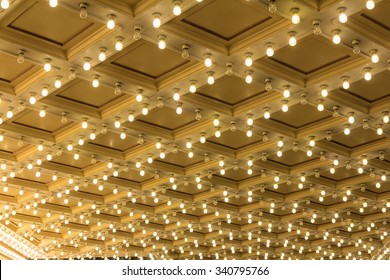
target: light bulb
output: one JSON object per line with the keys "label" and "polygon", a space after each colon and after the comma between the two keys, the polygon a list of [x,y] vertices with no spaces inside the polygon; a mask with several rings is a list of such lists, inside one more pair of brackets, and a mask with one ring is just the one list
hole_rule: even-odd
{"label": "light bulb", "polygon": [[204,54],[204,65],[207,67],[211,67],[213,63],[211,58],[211,54],[207,53],[208,54]]}
{"label": "light bulb", "polygon": [[78,145],[80,146],[84,145],[84,136],[80,136],[78,141]]}
{"label": "light bulb", "polygon": [[252,58],[252,53],[246,53],[245,56],[245,65],[248,67],[252,66],[253,63]]}
{"label": "light bulb", "polygon": [[58,0],[49,0],[49,3],[50,7],[54,8],[58,6]]}
{"label": "light bulb", "polygon": [[219,138],[220,136],[221,138],[221,132],[219,127],[214,128],[216,129],[215,132],[215,137]]}
{"label": "light bulb", "polygon": [[250,126],[247,127],[247,132],[246,133],[247,137],[252,137],[253,133],[252,131],[252,127]]}
{"label": "light bulb", "polygon": [[341,31],[337,29],[332,31],[333,36],[333,40],[332,38],[334,44],[339,44],[341,42],[341,38],[340,35]]}
{"label": "light bulb", "polygon": [[[231,75],[233,74],[233,64],[231,63],[226,63],[226,72],[225,70],[226,75],[230,76]],[[390,65],[389,68],[390,70]]]}
{"label": "light bulb", "polygon": [[288,110],[289,109],[287,103],[289,102],[287,100],[283,100],[282,103],[282,110],[283,112],[287,112]]}
{"label": "light bulb", "polygon": [[182,12],[181,7],[182,1],[178,0],[174,0],[173,3],[173,13],[175,16],[179,16],[181,13]]}
{"label": "light bulb", "polygon": [[270,114],[270,108],[266,107],[264,108],[264,112],[263,116],[265,119],[269,119],[271,115]]}
{"label": "light bulb", "polygon": [[215,84],[214,83],[215,81],[214,76],[214,72],[210,71],[206,74],[208,75],[207,81],[209,85]]}
{"label": "light bulb", "polygon": [[248,113],[246,122],[248,126],[252,126],[254,122],[253,119],[253,115],[249,114]]}
{"label": "light bulb", "polygon": [[350,131],[351,133],[349,126],[350,125],[344,125],[344,134],[346,135],[350,135]]}
{"label": "light bulb", "polygon": [[166,36],[164,35],[159,35],[158,38],[158,46],[160,49],[164,49],[166,48],[166,44],[165,40]]}
{"label": "light bulb", "polygon": [[377,127],[377,134],[379,135],[383,135],[383,130],[382,125],[378,124]]}
{"label": "light bulb", "polygon": [[383,122],[387,124],[387,122],[388,124],[390,119],[389,116],[389,112],[388,111],[384,111],[383,113],[382,111],[383,119],[382,118]]}
{"label": "light bulb", "polygon": [[57,76],[54,83],[55,88],[61,88],[62,84],[61,79],[62,77],[61,76]]}
{"label": "light bulb", "polygon": [[46,116],[46,107],[44,106],[42,106],[40,112],[39,111],[39,116],[42,118]]}
{"label": "light bulb", "polygon": [[369,10],[371,10],[375,8],[375,2],[372,0],[368,0],[366,3],[366,8]]}
{"label": "light bulb", "polygon": [[133,39],[136,40],[140,40],[142,37],[141,30],[141,26],[137,25],[134,26],[134,30]]}
{"label": "light bulb", "polygon": [[86,19],[88,17],[88,13],[87,9],[88,5],[84,3],[81,3],[79,6],[80,10],[79,15],[81,19]]}
{"label": "light bulb", "polygon": [[213,125],[214,127],[218,127],[220,125],[219,116],[218,115],[214,115],[213,120]]}
{"label": "light bulb", "polygon": [[189,45],[185,44],[183,44],[182,47],[182,51],[181,55],[183,59],[185,59],[189,58]]}
{"label": "light bulb", "polygon": [[268,0],[268,9],[270,13],[275,13],[277,11],[277,7],[275,1],[276,0]]}
{"label": "light bulb", "polygon": [[347,15],[346,14],[346,8],[342,7],[341,7],[337,9],[339,13],[339,14],[338,18],[340,23],[346,23],[348,19]]}
{"label": "light bulb", "polygon": [[350,85],[349,81],[349,77],[345,76],[341,78],[342,80],[342,87],[345,89],[349,89]]}
{"label": "light bulb", "polygon": [[36,100],[37,102],[36,98],[35,93],[31,93],[29,100],[29,103],[32,105],[36,104]]}
{"label": "light bulb", "polygon": [[181,115],[183,112],[182,103],[178,102],[180,103],[177,103],[176,112],[176,114]]}
{"label": "light bulb", "polygon": [[96,139],[96,135],[95,130],[91,130],[90,133],[89,137],[91,141],[92,140],[95,140]]}
{"label": "light bulb", "polygon": [[194,80],[190,81],[190,85],[189,90],[191,93],[195,93],[197,90],[196,86],[196,82],[197,81]]}
{"label": "light bulb", "polygon": [[325,98],[326,96],[327,98],[328,94],[327,85],[322,85],[321,88],[321,96]]}
{"label": "light bulb", "polygon": [[312,22],[313,30],[314,35],[320,35],[322,32],[320,25],[320,21],[319,20],[315,20]]}
{"label": "light bulb", "polygon": [[18,50],[18,53],[17,62],[21,64],[24,63],[25,59],[25,51],[23,50]]}
{"label": "light bulb", "polygon": [[84,60],[83,68],[85,71],[89,71],[91,68],[90,60],[92,60],[88,57],[85,57]]}
{"label": "light bulb", "polygon": [[51,59],[47,58],[44,60],[44,70],[47,72],[51,71],[52,68],[51,63]]}
{"label": "light bulb", "polygon": [[141,89],[139,89],[135,92],[137,93],[136,96],[136,101],[138,102],[142,102],[143,100],[143,90]]}
{"label": "light bulb", "polygon": [[379,61],[378,50],[374,49],[370,50],[371,60],[374,63],[378,63]]}
{"label": "light bulb", "polygon": [[266,54],[268,57],[272,57],[274,54],[273,43],[266,43]]}
{"label": "light bulb", "polygon": [[253,73],[253,71],[249,70],[248,70],[244,73],[246,73],[245,82],[249,84],[252,83],[253,79],[252,75]]}
{"label": "light bulb", "polygon": [[294,46],[296,46],[297,42],[295,35],[296,35],[296,32],[291,31],[293,32],[289,32],[289,45],[293,47]]}
{"label": "light bulb", "polygon": [[307,151],[306,153],[308,157],[310,157],[314,154],[313,153],[310,147],[309,148],[308,146]]}
{"label": "light bulb", "polygon": [[115,20],[116,16],[112,14],[108,15],[107,16],[107,22],[106,24],[107,28],[111,30],[115,28],[116,25]]}
{"label": "light bulb", "polygon": [[277,150],[277,157],[282,157],[283,153],[281,149],[279,147]]}
{"label": "light bulb", "polygon": [[1,3],[1,8],[4,9],[8,9],[10,5],[9,0],[2,0]]}
{"label": "light bulb", "polygon": [[141,110],[142,115],[147,115],[149,111],[148,108],[148,104],[144,103],[142,106],[142,112]]}
{"label": "light bulb", "polygon": [[116,38],[115,48],[118,52],[119,51],[123,50],[123,40],[124,38],[120,36],[119,36],[117,37]]}
{"label": "light bulb", "polygon": [[204,144],[206,141],[205,133],[201,133],[200,140],[199,139],[200,143]]}
{"label": "light bulb", "polygon": [[283,94],[284,98],[289,98],[290,96],[290,92],[289,88],[291,88],[287,85],[285,86],[284,87]]}
{"label": "light bulb", "polygon": [[99,53],[98,57],[99,61],[101,61],[102,62],[106,60],[106,53],[107,49],[103,47],[102,47],[100,48],[99,49]]}
{"label": "light bulb", "polygon": [[153,13],[153,21],[152,23],[154,28],[159,28],[161,25],[161,19],[160,21],[161,14],[159,13]]}
{"label": "light bulb", "polygon": [[321,112],[324,110],[324,106],[323,101],[322,99],[318,100],[317,101],[317,110]]}
{"label": "light bulb", "polygon": [[99,87],[100,82],[99,81],[99,77],[100,79],[99,75],[94,75],[93,77],[92,86],[95,88]]}
{"label": "light bulb", "polygon": [[126,139],[127,135],[126,134],[126,130],[122,129],[120,134],[120,138],[123,140]]}
{"label": "light bulb", "polygon": [[48,89],[48,85],[42,85],[41,95],[44,97],[48,96],[49,92]]}
{"label": "light bulb", "polygon": [[310,147],[314,147],[315,145],[315,143],[314,136],[311,136],[309,141],[309,145]]}
{"label": "light bulb", "polygon": [[118,129],[121,127],[120,117],[116,117],[118,118],[115,118],[114,127]]}
{"label": "light bulb", "polygon": [[291,20],[293,24],[298,24],[300,21],[300,17],[298,13],[299,13],[299,9],[298,8],[295,8],[291,9],[291,11],[292,15]]}
{"label": "light bulb", "polygon": [[354,113],[352,112],[351,112],[347,115],[349,116],[348,119],[348,123],[353,124],[355,121]]}
{"label": "light bulb", "polygon": [[12,118],[14,114],[13,113],[13,107],[8,107],[8,109],[6,115],[7,118]]}

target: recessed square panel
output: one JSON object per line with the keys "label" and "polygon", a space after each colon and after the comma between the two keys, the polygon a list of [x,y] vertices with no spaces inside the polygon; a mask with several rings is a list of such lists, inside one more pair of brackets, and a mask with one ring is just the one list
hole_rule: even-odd
{"label": "recessed square panel", "polygon": [[355,148],[361,145],[362,145],[379,140],[384,138],[383,136],[379,136],[376,132],[376,131],[370,129],[366,130],[361,127],[357,127],[359,128],[352,129],[350,135],[346,135],[343,133],[339,133],[333,136],[331,141],[349,148]]}
{"label": "recessed square panel", "polygon": [[126,70],[131,71],[156,79],[172,71],[185,64],[189,63],[189,61],[182,58],[180,54],[167,49],[162,50],[156,45],[144,40],[140,40],[113,56],[110,60],[112,64],[118,66]]}
{"label": "recessed square panel", "polygon": [[175,110],[168,107],[164,107],[154,110],[147,115],[139,118],[136,120],[138,121],[161,127],[162,128],[170,130],[174,130],[186,125],[190,123],[195,121],[193,114],[189,114],[184,111],[182,115],[177,115]]}
{"label": "recessed square panel", "polygon": [[293,150],[284,151],[282,157],[278,157],[274,155],[268,158],[271,162],[272,161],[291,167],[295,165],[309,161],[315,159],[315,157],[308,157],[306,153],[307,152],[302,151],[298,150],[300,151],[294,152]]}
{"label": "recessed square panel", "polygon": [[262,140],[263,139],[259,136],[255,134],[251,137],[247,137],[245,132],[241,131],[242,130],[237,130],[233,132],[229,130],[226,131],[222,133],[221,132],[221,137],[218,138],[214,136],[208,139],[209,142],[216,143],[223,146],[235,149],[241,148],[251,144]]}
{"label": "recessed square panel", "polygon": [[82,156],[77,160],[75,160],[73,155],[72,153],[64,152],[60,155],[62,156],[54,156],[52,161],[50,162],[59,164],[77,168],[82,169],[91,165],[90,159],[86,158],[87,157]]}
{"label": "recessed square panel", "polygon": [[52,133],[65,126],[70,124],[64,124],[61,122],[61,118],[50,114],[46,114],[45,118],[41,118],[38,111],[34,111],[26,109],[21,115],[21,116],[13,121],[14,124],[22,125],[28,127],[37,129]]}
{"label": "recessed square panel", "polygon": [[368,102],[374,102],[379,100],[390,96],[390,75],[389,71],[385,71],[373,76],[371,81],[367,81],[363,79],[356,82],[352,83],[348,90],[341,89],[341,90],[351,94],[360,98]]}
{"label": "recessed square panel", "polygon": [[363,17],[365,20],[369,22],[370,26],[380,27],[381,28],[388,32],[390,31],[390,19],[388,15],[388,11],[390,10],[390,2],[383,1],[382,3],[377,3],[377,7],[375,9],[369,10],[365,10],[363,13],[354,15],[353,18],[355,18],[359,20],[359,17]]}
{"label": "recessed square panel", "polygon": [[214,0],[216,1],[211,1],[199,9],[185,17],[182,21],[190,25],[212,34],[225,40],[230,40],[252,28],[271,19],[271,17],[266,13],[252,8],[241,1],[233,0]]}
{"label": "recessed square panel", "polygon": [[233,168],[226,170],[225,175],[216,175],[214,176],[219,176],[225,178],[235,181],[239,181],[250,178],[251,177],[257,176],[259,174],[255,171],[253,171],[252,175],[249,175],[246,170],[239,168],[238,170],[234,170]]}
{"label": "recessed square panel", "polygon": [[108,88],[102,85],[97,88],[92,87],[91,83],[87,81],[83,80],[78,80],[73,83],[62,88],[56,96],[56,97],[65,99],[79,103],[96,108],[99,108],[119,97],[123,95],[115,95],[115,94],[112,88]]}
{"label": "recessed square panel", "polygon": [[42,1],[37,1],[29,7],[7,26],[13,29],[45,40],[55,44],[63,46],[76,36],[79,35],[93,25],[93,23],[87,19],[81,19],[78,13],[72,11],[61,7],[52,8],[46,3]]}
{"label": "recessed square panel", "polygon": [[247,84],[243,79],[236,76],[224,76],[223,78],[217,79],[213,85],[207,85],[199,89],[197,93],[230,105],[234,105],[243,101],[251,97],[265,93],[264,86],[254,81],[253,83]]}
{"label": "recessed square panel", "polygon": [[119,134],[117,134],[112,132],[108,132],[105,134],[100,134],[94,141],[90,141],[89,143],[95,145],[117,150],[122,152],[127,150],[138,145],[138,139],[130,135],[127,136],[124,140],[120,138]]}
{"label": "recessed square panel", "polygon": [[30,62],[26,61],[23,63],[18,63],[15,57],[8,55],[4,53],[0,52],[0,59],[2,67],[0,67],[0,82],[1,80],[8,83],[10,83],[16,79],[23,74],[27,72],[35,66]]}
{"label": "recessed square panel", "polygon": [[309,75],[328,67],[338,65],[351,56],[340,46],[337,46],[325,39],[315,36],[317,37],[310,37],[300,42],[299,41],[295,47],[287,47],[276,52],[272,58],[263,58],[258,62],[261,63],[264,61],[271,60],[281,65],[305,75]]}
{"label": "recessed square panel", "polygon": [[339,181],[353,177],[355,177],[359,175],[359,174],[356,169],[352,169],[348,170],[344,167],[341,167],[336,169],[335,174],[332,174],[328,171],[322,172],[320,173],[321,177],[326,177],[324,178],[330,179],[335,181]]}
{"label": "recessed square panel", "polygon": [[187,154],[179,151],[180,152],[174,153],[168,153],[164,159],[165,160],[161,160],[159,159],[155,161],[159,161],[164,162],[171,164],[181,167],[186,167],[202,161],[203,159],[202,157],[196,154],[195,153],[193,158],[189,158]]}
{"label": "recessed square panel", "polygon": [[36,177],[35,174],[36,171],[32,170],[24,169],[23,173],[17,173],[17,175],[15,178],[19,179],[23,179],[29,181],[41,183],[46,184],[52,181],[52,175],[48,173],[42,172],[40,177]]}
{"label": "recessed square panel", "polygon": [[154,178],[154,174],[147,172],[146,172],[145,176],[140,176],[140,172],[137,170],[132,170],[132,169],[127,172],[126,172],[123,171],[119,173],[118,178],[122,178],[123,179],[128,180],[139,183],[146,181],[150,179]]}
{"label": "recessed square panel", "polygon": [[278,111],[272,114],[271,115],[271,119],[281,123],[292,127],[296,129],[316,122],[326,118],[330,116],[329,112],[324,111],[320,112],[314,106],[308,105],[303,105],[298,103],[288,108],[290,109],[286,112]]}
{"label": "recessed square panel", "polygon": [[15,153],[22,149],[28,148],[29,145],[24,144],[26,145],[20,146],[18,145],[18,141],[8,138],[4,137],[4,140],[0,142],[0,151],[6,152],[9,153]]}

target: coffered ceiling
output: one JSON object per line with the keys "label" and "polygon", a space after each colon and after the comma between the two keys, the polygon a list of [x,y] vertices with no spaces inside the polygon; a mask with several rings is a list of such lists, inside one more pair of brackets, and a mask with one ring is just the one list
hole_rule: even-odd
{"label": "coffered ceiling", "polygon": [[[0,9],[0,90],[1,94],[0,155],[1,172],[0,205],[0,258],[76,258],[227,259],[389,259],[390,185],[386,176],[390,171],[390,145],[388,116],[390,109],[390,21],[390,0],[375,0],[375,9],[367,10],[366,1],[308,0],[209,0],[199,1],[113,0],[59,1],[57,8],[42,0],[13,0],[8,9]],[[293,25],[291,15],[297,7],[301,23]],[[341,7],[349,19],[343,24],[338,19]],[[158,12],[162,26],[154,28],[152,22]],[[180,4],[181,13],[175,17],[172,11],[174,4]],[[116,26],[110,30],[105,24],[112,15]],[[341,43],[333,44],[335,32],[341,36]],[[274,55],[266,55],[267,46],[272,46]],[[291,35],[297,40],[296,46],[289,45]],[[211,58],[211,67],[205,65],[205,57]]]}

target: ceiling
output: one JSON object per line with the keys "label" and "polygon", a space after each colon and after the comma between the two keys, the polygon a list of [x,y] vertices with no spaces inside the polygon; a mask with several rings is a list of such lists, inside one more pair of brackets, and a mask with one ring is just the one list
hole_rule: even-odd
{"label": "ceiling", "polygon": [[[277,12],[270,12],[268,0],[183,0],[181,15],[172,14],[173,2],[166,0],[86,0],[87,18],[80,18],[80,1],[60,1],[56,8],[49,7],[49,1],[14,1],[8,9],[0,9],[0,89],[1,95],[0,156],[2,181],[0,190],[1,258],[84,258],[227,259],[389,259],[390,184],[387,177],[390,171],[389,125],[384,117],[390,109],[390,20],[390,1],[375,1],[376,7],[368,11],[365,1],[310,0],[276,1]],[[295,25],[291,22],[292,8],[298,8],[301,22]],[[346,7],[347,23],[339,23],[337,10]],[[115,15],[115,29],[106,28],[107,15]],[[154,28],[152,23],[155,12],[161,14],[161,27]],[[333,32],[340,32],[341,44],[333,44]],[[288,44],[290,34],[295,34],[298,43],[293,47]],[[272,43],[274,56],[266,56],[267,43]],[[166,49],[159,49],[158,40],[165,35]],[[367,67],[372,72],[371,82],[363,79]],[[211,55],[212,66],[205,67],[205,54]],[[249,67],[243,62],[249,52],[253,63]],[[51,70],[44,71],[45,59],[50,59]],[[344,76],[349,78],[350,88],[342,87]],[[115,47],[118,38],[123,44],[123,50],[117,51]],[[372,63],[373,49],[379,56],[379,62]],[[104,62],[98,59],[102,47],[106,55]],[[89,71],[83,70],[86,59],[92,65]],[[191,82],[196,84],[196,92],[189,92]],[[320,95],[325,84],[329,96]],[[321,33],[312,24],[318,20]],[[210,74],[214,79],[214,84],[208,84]],[[282,105],[288,105],[288,112],[282,111]],[[264,112],[270,112],[270,119],[264,118]],[[286,87],[292,96],[284,96]]]}

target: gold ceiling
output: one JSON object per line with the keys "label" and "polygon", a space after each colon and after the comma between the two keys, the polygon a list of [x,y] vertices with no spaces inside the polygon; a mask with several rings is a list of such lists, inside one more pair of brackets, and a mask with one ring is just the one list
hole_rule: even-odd
{"label": "gold ceiling", "polygon": [[[390,183],[386,177],[390,171],[390,145],[388,115],[390,108],[390,1],[375,0],[375,9],[367,9],[365,0],[349,1],[327,0],[278,0],[273,3],[266,0],[182,0],[99,0],[91,1],[59,0],[58,7],[49,7],[55,1],[13,0],[8,9],[0,9],[0,83],[1,101],[0,150],[1,258],[121,258],[130,257],[164,259],[389,259]],[[161,27],[153,28],[153,17],[160,15]],[[181,6],[181,14],[176,16],[171,12],[175,4]],[[292,24],[292,12],[298,12],[300,23]],[[112,30],[106,26],[108,16],[116,23]],[[343,12],[349,17],[345,24],[338,21]],[[296,46],[289,46],[289,36],[295,36]],[[267,46],[272,46],[273,56],[266,56]],[[211,67],[205,66],[205,58],[211,58]]]}

